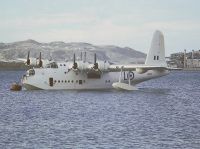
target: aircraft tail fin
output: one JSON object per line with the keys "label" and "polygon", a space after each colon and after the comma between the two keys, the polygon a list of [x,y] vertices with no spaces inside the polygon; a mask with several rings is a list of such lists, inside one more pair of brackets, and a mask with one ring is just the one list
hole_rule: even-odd
{"label": "aircraft tail fin", "polygon": [[167,67],[167,65],[165,59],[165,50],[164,41],[164,37],[162,33],[163,32],[161,32],[157,30],[157,31],[154,32],[153,38],[151,44],[151,46],[147,55],[147,57],[145,63],[146,65],[155,66]]}

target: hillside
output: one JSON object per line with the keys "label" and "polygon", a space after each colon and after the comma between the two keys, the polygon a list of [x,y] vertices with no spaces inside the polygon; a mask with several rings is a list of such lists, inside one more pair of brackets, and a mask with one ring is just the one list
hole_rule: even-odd
{"label": "hillside", "polygon": [[77,57],[77,59],[80,59],[80,53],[83,52],[87,52],[87,60],[91,62],[93,61],[93,57],[94,53],[97,53],[97,58],[100,60],[107,60],[113,63],[121,63],[125,64],[130,63],[144,63],[145,58],[146,54],[127,47],[121,47],[109,45],[105,45],[99,46],[86,43],[77,42],[67,43],[59,41],[46,43],[41,43],[34,40],[29,39],[29,40],[22,41],[10,43],[0,43],[0,61],[11,61],[16,60],[19,58],[26,58],[27,56],[28,51],[30,51],[30,57],[37,57],[39,56],[39,52],[42,52],[42,58],[47,59],[49,59],[51,55],[53,59],[58,61],[71,60],[72,60],[73,54],[74,53],[76,53]]}

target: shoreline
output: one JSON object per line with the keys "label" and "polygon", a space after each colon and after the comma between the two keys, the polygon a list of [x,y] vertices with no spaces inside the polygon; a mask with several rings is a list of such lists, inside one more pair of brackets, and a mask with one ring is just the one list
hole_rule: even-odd
{"label": "shoreline", "polygon": [[7,71],[10,70],[11,71],[15,71],[20,70],[18,71],[26,70],[30,68],[30,66],[26,66],[24,63],[14,62],[0,62],[0,71],[5,71],[3,70]]}
{"label": "shoreline", "polygon": [[200,68],[184,68],[181,70],[186,71],[200,71]]}

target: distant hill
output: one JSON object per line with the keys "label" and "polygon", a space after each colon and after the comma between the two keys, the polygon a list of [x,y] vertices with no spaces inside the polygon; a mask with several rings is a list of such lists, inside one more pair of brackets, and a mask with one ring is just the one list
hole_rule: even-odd
{"label": "distant hill", "polygon": [[30,57],[37,57],[39,56],[39,52],[42,52],[42,58],[46,59],[50,59],[50,54],[54,60],[61,61],[68,60],[72,60],[73,54],[74,53],[76,53],[77,57],[77,59],[80,59],[80,53],[83,52],[87,52],[87,60],[92,62],[94,53],[98,54],[97,55],[97,59],[102,60],[107,60],[114,63],[121,63],[125,64],[130,63],[144,63],[145,58],[146,54],[143,53],[135,50],[128,47],[121,47],[109,45],[101,46],[94,45],[87,43],[76,42],[68,43],[58,41],[46,43],[41,43],[31,39],[28,40],[10,43],[0,43],[0,61],[6,61],[15,60],[18,58],[26,58],[27,56],[28,51],[30,51]]}

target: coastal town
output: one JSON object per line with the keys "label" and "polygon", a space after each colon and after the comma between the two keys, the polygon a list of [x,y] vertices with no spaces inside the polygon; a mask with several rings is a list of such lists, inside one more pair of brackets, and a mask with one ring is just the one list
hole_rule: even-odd
{"label": "coastal town", "polygon": [[200,50],[186,50],[186,49],[181,52],[171,54],[169,58],[168,56],[166,59],[169,67],[178,68],[183,68],[183,70],[200,70]]}

